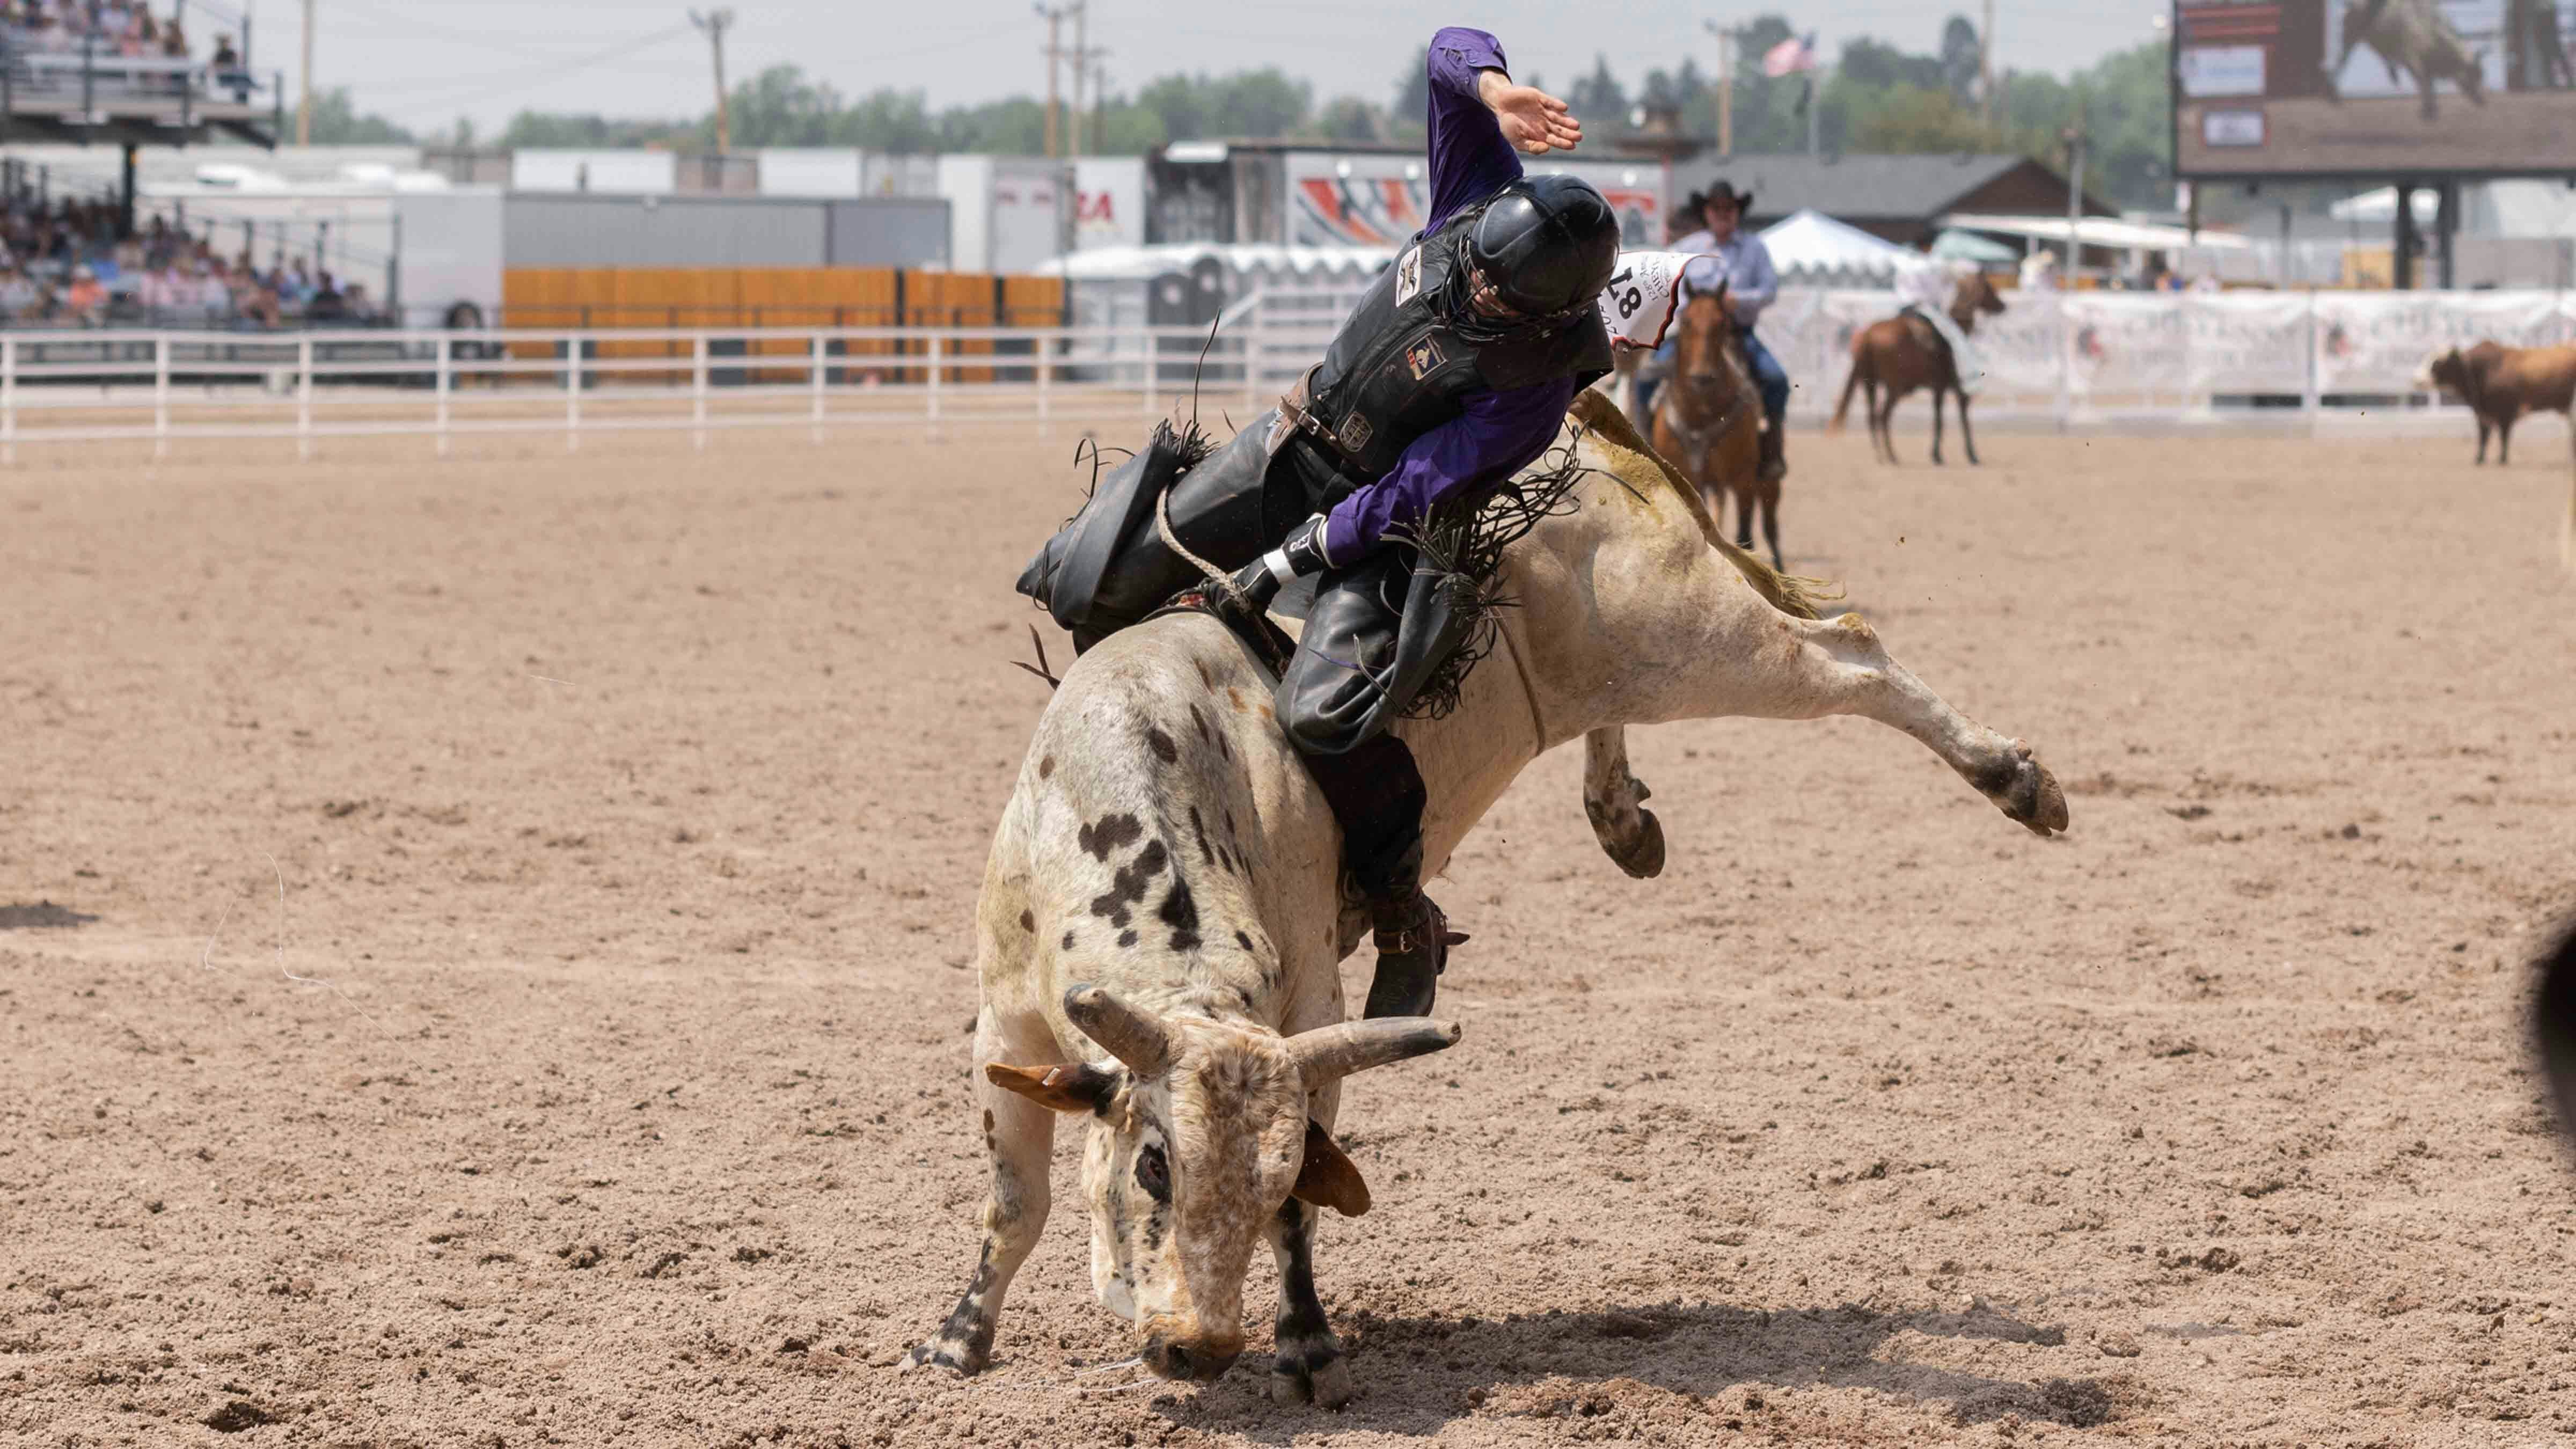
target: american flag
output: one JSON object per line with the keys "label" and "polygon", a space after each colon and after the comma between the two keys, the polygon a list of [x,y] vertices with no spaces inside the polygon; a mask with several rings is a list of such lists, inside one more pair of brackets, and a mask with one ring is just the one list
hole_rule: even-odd
{"label": "american flag", "polygon": [[1765,53],[1762,70],[1767,77],[1777,78],[1814,70],[1818,63],[1815,46],[1817,33],[1811,32],[1803,37],[1794,37],[1783,41]]}

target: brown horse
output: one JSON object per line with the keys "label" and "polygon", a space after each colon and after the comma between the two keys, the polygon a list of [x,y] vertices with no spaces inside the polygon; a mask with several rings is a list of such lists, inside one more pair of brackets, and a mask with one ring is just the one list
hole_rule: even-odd
{"label": "brown horse", "polygon": [[[1942,399],[1960,387],[1951,351],[1930,322],[1909,314],[1874,323],[1856,336],[1852,344],[1853,365],[1830,428],[1841,430],[1856,389],[1867,389],[1867,419],[1876,453],[1885,463],[1896,464],[1889,422],[1900,399],[1915,389],[1928,386],[1933,390],[1934,420],[1931,461],[1942,464]],[[1962,278],[1948,312],[1963,333],[1973,333],[1977,315],[2003,313],[2005,305],[1986,276],[1979,272]],[[1970,398],[1960,392],[1957,405],[1968,463],[1978,464],[1969,417]]]}
{"label": "brown horse", "polygon": [[1783,567],[1777,517],[1781,483],[1759,480],[1761,402],[1723,284],[1716,291],[1695,294],[1675,318],[1676,343],[1670,371],[1657,390],[1650,426],[1653,446],[1699,489],[1713,516],[1722,523],[1725,510],[1721,489],[1734,495],[1737,512],[1737,546],[1751,550],[1755,509],[1759,506],[1764,534],[1776,566]]}

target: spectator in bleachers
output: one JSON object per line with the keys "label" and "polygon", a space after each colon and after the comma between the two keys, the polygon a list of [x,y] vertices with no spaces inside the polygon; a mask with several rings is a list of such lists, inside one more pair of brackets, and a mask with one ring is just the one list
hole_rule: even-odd
{"label": "spectator in bleachers", "polygon": [[315,291],[305,305],[304,314],[308,322],[317,325],[342,325],[350,320],[350,309],[347,297],[339,291],[331,272],[322,271]]}
{"label": "spectator in bleachers", "polygon": [[[237,103],[248,104],[253,82],[228,34],[220,34],[217,40],[212,62],[216,85],[231,90]],[[168,31],[173,54],[185,55],[184,40],[180,39],[178,26],[175,20]]]}
{"label": "spectator in bleachers", "polygon": [[164,254],[145,274],[138,292],[138,298],[153,325],[159,325],[175,316],[181,309],[179,277],[168,254]]}
{"label": "spectator in bleachers", "polygon": [[89,265],[80,263],[72,271],[72,283],[63,300],[68,320],[79,327],[97,327],[103,322],[108,300],[108,292]]}
{"label": "spectator in bleachers", "polygon": [[0,271],[0,316],[12,321],[29,318],[38,310],[43,300],[43,292],[23,268],[13,262]]}

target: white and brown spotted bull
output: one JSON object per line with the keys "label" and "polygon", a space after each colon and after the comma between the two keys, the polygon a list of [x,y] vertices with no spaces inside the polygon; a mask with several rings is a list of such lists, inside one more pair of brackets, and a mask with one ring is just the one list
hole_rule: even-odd
{"label": "white and brown spotted bull", "polygon": [[[1459,1031],[1421,1019],[1345,1022],[1339,964],[1364,934],[1365,918],[1341,890],[1339,831],[1322,796],[1273,719],[1270,680],[1222,623],[1183,613],[1125,630],[1089,651],[1066,676],[1042,718],[990,854],[974,927],[981,994],[973,1053],[990,1176],[979,1265],[947,1324],[906,1362],[974,1373],[986,1366],[1006,1293],[1047,1217],[1053,1128],[1058,1115],[1081,1119],[1098,1300],[1137,1325],[1139,1357],[1158,1376],[1213,1379],[1244,1349],[1243,1281],[1256,1240],[1268,1239],[1282,1279],[1270,1384],[1277,1395],[1337,1406],[1352,1393],[1348,1369],[1316,1295],[1310,1251],[1318,1204],[1363,1212],[1368,1189],[1331,1137],[1345,1076],[1455,1042]],[[1623,726],[1694,718],[1865,715],[1912,734],[2015,820],[2044,836],[2066,827],[2065,797],[2026,746],[1964,718],[1893,661],[1856,614],[1821,622],[1793,584],[1724,541],[1694,488],[1649,452],[1604,395],[1584,393],[1569,414],[1570,437],[1591,466],[1567,511],[1546,520],[1504,555],[1499,643],[1447,718],[1401,725],[1428,787],[1424,859],[1437,869],[1525,766],[1558,743],[1586,740],[1585,808],[1607,853],[1637,877],[1662,868],[1662,833],[1627,765]]]}
{"label": "white and brown spotted bull", "polygon": [[2393,83],[2411,80],[2420,91],[2422,116],[2428,121],[2439,118],[2434,88],[2438,80],[2450,80],[2475,104],[2484,105],[2483,55],[2470,49],[2470,45],[2433,0],[2346,0],[2342,12],[2342,50],[2329,74],[2329,80],[2340,75],[2356,48],[2366,45],[2380,58]]}

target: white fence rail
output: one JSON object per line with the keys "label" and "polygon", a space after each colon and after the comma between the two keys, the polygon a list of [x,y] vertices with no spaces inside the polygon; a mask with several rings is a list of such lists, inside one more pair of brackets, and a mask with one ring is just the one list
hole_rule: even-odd
{"label": "white fence rail", "polygon": [[[293,439],[305,456],[330,438],[427,436],[443,456],[460,435],[560,433],[569,449],[593,432],[688,431],[702,448],[712,432],[741,428],[891,426],[934,429],[988,423],[1101,422],[1164,416],[1193,399],[1210,424],[1247,421],[1320,356],[1339,318],[1313,310],[1270,313],[1250,297],[1215,328],[847,328],[728,330],[239,333],[78,331],[0,333],[0,463],[39,445],[148,441],[157,457],[185,439]],[[2194,295],[2017,294],[1978,331],[1992,378],[1980,411],[2041,413],[2070,423],[2126,413],[2189,417],[2233,397],[2261,396],[2315,413],[2340,401],[2404,397],[2429,350],[2486,338],[2530,346],[2576,339],[2576,296],[2557,293],[2318,293]],[[1885,292],[1784,292],[1759,329],[1800,385],[1792,407],[1810,418],[1829,413],[1848,373],[1852,333],[1896,310]]]}

